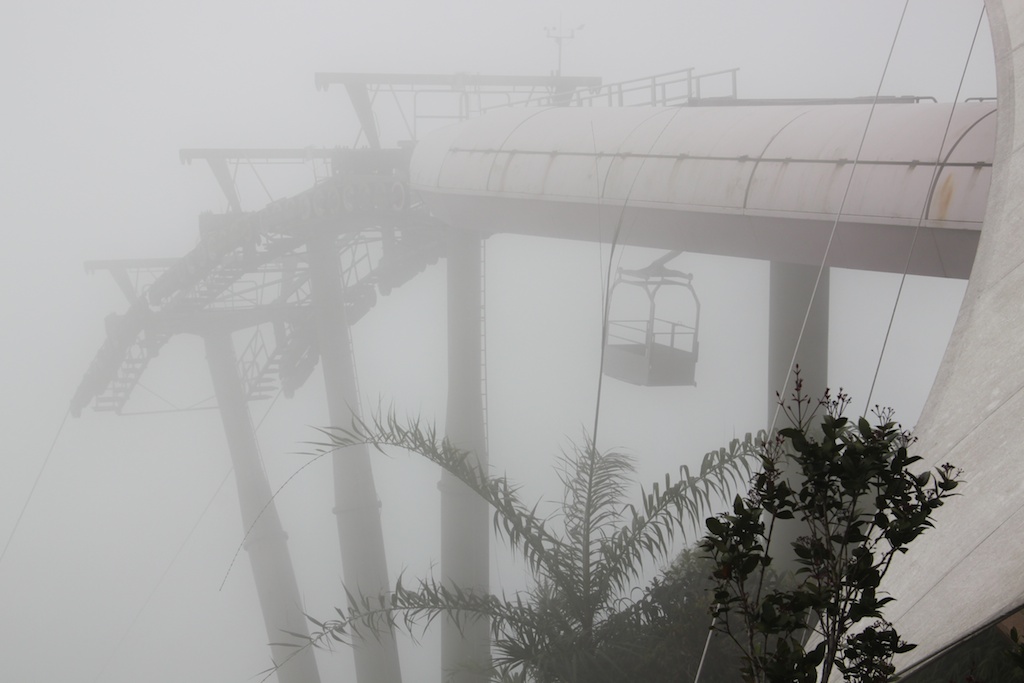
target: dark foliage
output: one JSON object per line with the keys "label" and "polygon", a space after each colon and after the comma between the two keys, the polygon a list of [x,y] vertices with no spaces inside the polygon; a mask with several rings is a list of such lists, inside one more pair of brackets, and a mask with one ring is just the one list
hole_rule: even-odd
{"label": "dark foliage", "polygon": [[711,622],[702,581],[693,575],[696,560],[687,555],[648,587],[638,587],[646,562],[663,560],[676,538],[699,532],[699,522],[715,502],[724,500],[748,478],[756,450],[751,436],[705,456],[699,475],[681,467],[680,475],[641,493],[638,505],[626,502],[633,471],[631,460],[619,452],[599,452],[590,442],[563,455],[557,468],[565,491],[558,515],[543,517],[534,505],[523,504],[517,487],[504,478],[483,473],[472,456],[414,421],[406,426],[390,415],[371,424],[357,423],[350,429],[323,429],[329,441],[317,445],[321,455],[358,443],[395,448],[422,455],[462,481],[493,508],[494,532],[522,555],[532,572],[536,583],[527,593],[512,595],[477,594],[429,576],[411,584],[400,580],[390,594],[359,598],[350,594],[348,608],[338,610],[335,620],[312,620],[317,629],[308,641],[295,643],[297,648],[350,642],[353,632],[378,632],[390,626],[416,633],[442,614],[461,624],[480,619],[488,621],[492,637],[494,676],[496,680],[553,683],[623,683],[635,681],[681,681],[696,666]]}
{"label": "dark foliage", "polygon": [[[932,515],[956,489],[959,473],[951,465],[916,473],[910,469],[921,458],[908,454],[909,435],[893,421],[891,411],[877,410],[874,426],[865,417],[853,422],[842,415],[849,401],[841,392],[834,400],[828,394],[814,405],[802,394],[799,378],[793,400],[785,406],[791,424],[760,450],[761,466],[746,497],[736,496],[731,512],[707,520],[708,533],[699,545],[714,561],[716,627],[743,650],[745,680],[761,683],[811,683],[828,680],[834,668],[849,682],[876,683],[893,680],[892,657],[915,647],[903,641],[883,615],[883,607],[893,599],[876,591],[894,556],[902,552],[932,524]],[[784,555],[789,549],[772,546],[783,524],[799,524],[799,536],[791,543],[795,570],[775,587],[765,580],[774,570],[773,555]]]}

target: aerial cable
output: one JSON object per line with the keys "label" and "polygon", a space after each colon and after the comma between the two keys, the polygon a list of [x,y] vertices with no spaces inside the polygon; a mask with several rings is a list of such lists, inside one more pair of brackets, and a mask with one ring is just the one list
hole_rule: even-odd
{"label": "aerial cable", "polygon": [[[905,1],[876,90],[862,134],[840,205],[834,220],[827,245],[821,261],[813,289],[797,339],[784,383],[778,394],[783,395],[790,381],[796,361],[796,355],[803,337],[813,304],[826,264],[829,253],[850,189],[870,125],[903,23],[909,4],[909,0]],[[699,683],[708,652],[715,620],[713,620],[699,663],[693,683]],[[769,430],[769,435],[774,431],[781,409],[780,404],[775,410]]]}
{"label": "aerial cable", "polygon": [[137,386],[155,397],[170,407],[174,411],[179,411],[183,409],[159,393],[151,389],[141,382],[136,382],[136,386]]}
{"label": "aerial cable", "polygon": [[216,398],[215,394],[206,397],[191,404],[182,410],[194,410],[202,407],[206,403],[210,402]]}
{"label": "aerial cable", "polygon": [[[276,489],[272,492],[270,497],[257,513],[251,524],[247,528],[229,563],[219,587],[218,591],[223,590],[235,563],[251,533],[264,514],[274,502],[278,494],[294,479],[308,467],[319,460],[323,454],[318,454],[299,467]],[[354,342],[351,325],[346,322],[345,329],[348,341],[348,348],[351,361],[354,396],[354,404],[349,407],[354,414],[362,415],[362,398],[359,386]],[[278,393],[255,429],[258,430],[281,394],[280,388]],[[264,475],[267,475],[262,453],[257,442],[257,452]]]}
{"label": "aerial cable", "polygon": [[208,512],[228,481],[233,471],[233,467],[228,470],[191,528],[164,569],[160,576],[125,630],[121,637],[111,650],[100,669],[92,680],[96,683],[105,672],[119,650],[133,630],[185,548],[188,543],[205,518]]}
{"label": "aerial cable", "polygon": [[190,407],[171,409],[142,410],[130,412],[122,412],[118,415],[122,417],[129,417],[149,415],[176,414],[187,412],[200,412],[216,410],[217,406],[197,406],[195,407]]}
{"label": "aerial cable", "polygon": [[907,277],[910,263],[925,215],[928,211],[932,194],[943,165],[943,152],[970,62],[985,13],[985,8],[983,4],[953,101],[942,138],[936,156],[936,162],[929,185],[930,190],[922,207],[915,229],[902,274],[873,376],[864,410],[864,415],[869,410],[883,359],[894,323],[896,312]]}
{"label": "aerial cable", "polygon": [[[92,680],[96,683],[107,669],[114,657],[133,630],[187,545],[204,520],[215,501],[219,496],[234,471],[234,467],[230,466],[193,525],[180,544],[153,587],[135,614],[130,623],[118,641],[113,647],[100,669]],[[263,415],[254,427],[254,431],[258,431],[276,404],[282,393],[280,387]]]}
{"label": "aerial cable", "polygon": [[[258,422],[253,428],[254,435],[257,433],[260,427],[266,419],[283,392],[283,389],[279,387],[266,410]],[[267,471],[261,448],[258,439],[255,439],[256,449],[256,454],[258,458],[262,472],[264,477],[269,481],[269,477]],[[234,469],[232,465],[232,471]]]}
{"label": "aerial cable", "polygon": [[[236,160],[233,167],[231,176],[232,188],[233,188],[239,211],[241,211],[241,203],[240,194],[238,190],[237,178],[240,167],[240,162]],[[225,213],[229,212],[232,209],[230,196],[227,201],[228,205],[225,209]]]}
{"label": "aerial cable", "polygon": [[41,478],[54,451],[55,446],[71,412],[69,407],[63,417],[27,496],[9,534],[2,551],[0,551],[0,564],[2,564],[4,558],[18,529],[28,507],[33,498]]}
{"label": "aerial cable", "polygon": [[591,133],[593,156],[595,206],[596,210],[596,223],[598,227],[597,233],[598,255],[598,283],[600,288],[601,298],[601,310],[604,310],[606,292],[601,284],[604,277],[604,245],[600,235],[601,224],[602,202],[601,181],[599,175],[600,171],[599,158],[597,152],[596,132],[594,126],[593,121],[591,121],[590,129]]}
{"label": "aerial cable", "polygon": [[[219,587],[218,591],[223,590],[235,563],[251,533],[264,514],[273,504],[278,494],[294,479],[308,467],[319,460],[323,454],[317,454],[295,470],[278,488],[273,491],[270,497],[257,513],[253,520],[246,530],[229,563]],[[349,406],[351,412],[355,415],[363,415],[362,398],[358,378],[355,348],[351,325],[346,320],[345,329],[348,341],[348,348],[351,361],[354,399],[354,405]],[[257,442],[257,453],[265,477],[267,471]],[[273,406],[273,402],[259,422],[261,424]]]}
{"label": "aerial cable", "polygon": [[[961,565],[965,558],[970,557],[973,552],[999,531],[1011,520],[1016,519],[1024,508],[1023,504],[1011,513],[1007,515],[998,525],[985,535],[978,538],[970,550],[962,555],[961,559],[956,562],[945,571],[933,582],[932,586],[936,586],[944,580]],[[985,14],[985,7],[983,6],[963,70],[954,101],[954,106],[959,99],[960,93],[973,52],[982,21]],[[914,608],[931,590],[924,591],[906,608],[905,613]],[[975,633],[980,633],[980,629],[973,633],[961,636],[948,646],[947,650],[963,642]],[[894,306],[892,316],[895,317],[895,309],[898,304],[900,291],[902,293],[903,280],[905,280],[907,267],[905,267],[903,276]],[[915,240],[927,207],[927,203],[923,208],[921,217],[915,230]],[[997,409],[1001,407],[1016,394],[1004,398]],[[964,435],[953,444],[952,449],[968,437]],[[881,355],[886,350],[884,341],[883,346],[879,359],[878,365],[881,365]],[[928,661],[942,653],[936,653],[923,660]],[[890,330],[894,321],[890,317],[889,328]],[[884,340],[888,342],[889,329]],[[879,371],[876,366],[875,375],[876,379]],[[908,268],[910,256],[908,253]],[[941,147],[939,153],[941,161]],[[872,382],[872,391],[875,386]],[[951,125],[947,122],[947,128]],[[933,186],[935,181],[933,176]],[[950,119],[953,117],[951,112]]]}
{"label": "aerial cable", "polygon": [[[603,369],[609,331],[610,293],[612,276],[616,251],[623,231],[626,211],[641,174],[653,150],[683,108],[677,106],[648,147],[622,201],[609,247],[608,268],[604,275],[605,279],[602,291],[601,347],[597,389],[591,442],[593,449],[597,449],[597,436],[603,387]],[[611,171],[610,167],[604,178],[597,198],[599,202],[604,197]],[[663,112],[659,111],[653,115],[644,119],[633,128],[631,134]],[[621,250],[618,257],[621,261]]]}
{"label": "aerial cable", "polygon": [[[784,396],[793,374],[798,352],[820,284],[837,230],[853,181],[877,104],[909,4],[909,0],[905,0],[903,9],[891,43],[887,58],[873,98],[857,150],[838,210],[835,216],[826,247],[824,252],[796,342],[783,385],[778,391],[778,396]],[[775,409],[769,429],[769,434],[774,432],[782,407],[780,403]]]}
{"label": "aerial cable", "polygon": [[268,188],[264,182],[256,167],[251,160],[247,160],[247,164],[251,169],[259,184],[267,196],[269,202],[273,204],[274,199]]}
{"label": "aerial cable", "polygon": [[481,381],[481,397],[483,417],[483,454],[488,457],[490,452],[489,427],[488,385],[487,346],[487,319],[486,315],[487,299],[487,237],[481,237],[479,258],[480,268],[479,278],[480,282],[480,304],[479,313],[481,334],[480,339]]}

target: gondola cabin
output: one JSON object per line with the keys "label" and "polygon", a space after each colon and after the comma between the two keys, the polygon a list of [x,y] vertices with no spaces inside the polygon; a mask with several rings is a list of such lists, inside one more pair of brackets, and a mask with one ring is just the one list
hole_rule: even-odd
{"label": "gondola cabin", "polygon": [[[608,376],[639,386],[695,386],[695,372],[699,348],[698,336],[700,304],[692,284],[692,275],[664,267],[666,262],[677,256],[679,252],[673,252],[640,270],[619,269],[611,290],[607,341],[602,371]],[[647,312],[645,317],[638,316],[637,311]]]}

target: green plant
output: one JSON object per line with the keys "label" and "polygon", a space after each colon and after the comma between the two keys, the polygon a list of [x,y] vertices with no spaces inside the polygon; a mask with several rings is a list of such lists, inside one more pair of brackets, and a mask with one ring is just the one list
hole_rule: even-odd
{"label": "green plant", "polygon": [[[634,469],[629,458],[618,452],[599,452],[590,441],[563,454],[557,468],[565,492],[557,515],[547,518],[521,500],[517,487],[504,478],[482,472],[471,455],[415,422],[406,426],[390,415],[371,424],[355,423],[351,429],[323,429],[328,441],[317,445],[321,455],[359,443],[402,449],[423,456],[460,479],[494,509],[494,531],[522,555],[536,579],[529,592],[510,596],[474,593],[429,576],[410,585],[400,579],[390,594],[359,599],[350,596],[348,608],[336,610],[338,619],[313,621],[318,630],[301,647],[348,643],[354,631],[378,632],[392,626],[416,632],[444,613],[460,624],[476,619],[488,619],[492,635],[494,674],[498,679],[564,683],[647,680],[659,670],[658,654],[665,641],[655,626],[671,612],[665,580],[636,591],[646,561],[664,558],[675,536],[699,531],[699,521],[716,499],[724,498],[750,475],[749,465],[755,450],[751,437],[706,455],[697,476],[682,468],[679,477],[642,494],[639,505],[627,504],[626,495]],[[703,644],[702,636],[693,650],[695,661]]]}
{"label": "green plant", "polygon": [[[701,679],[707,683],[739,680],[739,657],[735,646],[725,638],[708,639],[711,622],[712,596],[712,561],[692,546],[683,550],[651,583],[633,608],[645,614],[636,630],[637,650],[649,653],[645,660],[633,670],[635,681],[673,681],[692,683],[701,669]],[[705,645],[708,649],[701,668]]]}
{"label": "green plant", "polygon": [[[931,472],[913,473],[910,467],[921,458],[907,453],[911,437],[892,420],[892,411],[876,409],[876,425],[862,417],[854,423],[842,415],[850,400],[841,392],[811,405],[798,378],[793,399],[784,407],[791,424],[760,449],[760,468],[746,497],[736,496],[731,512],[707,519],[707,534],[699,545],[714,561],[716,627],[743,650],[745,680],[761,683],[808,683],[828,681],[835,667],[847,681],[870,683],[893,680],[892,656],[912,648],[883,617],[883,607],[893,599],[876,592],[896,553],[906,553],[910,544],[931,525],[933,513],[954,493],[960,474],[948,463]],[[772,557],[788,551],[777,546],[780,526],[798,524],[800,531],[791,545],[796,570],[779,586],[770,587],[765,579],[774,569]]]}
{"label": "green plant", "polygon": [[1011,627],[1009,634],[1009,638],[1011,645],[1005,652],[1006,657],[1009,659],[1015,669],[1015,673],[1019,677],[1021,672],[1024,672],[1024,640],[1021,636],[1016,627]]}

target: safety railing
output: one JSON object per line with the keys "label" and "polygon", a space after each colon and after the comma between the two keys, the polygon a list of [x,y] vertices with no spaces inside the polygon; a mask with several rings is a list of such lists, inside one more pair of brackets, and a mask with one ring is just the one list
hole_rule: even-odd
{"label": "safety railing", "polygon": [[737,68],[698,74],[693,67],[679,70],[588,88],[577,88],[569,91],[553,92],[549,90],[537,91],[525,97],[510,98],[505,102],[486,107],[480,107],[480,111],[515,106],[601,106],[618,107],[641,106],[677,106],[700,100],[706,97],[718,99],[737,99]]}
{"label": "safety railing", "polygon": [[692,326],[660,318],[654,318],[653,321],[645,319],[609,321],[609,342],[640,345],[657,344],[684,351],[692,351],[695,339],[696,329]]}

